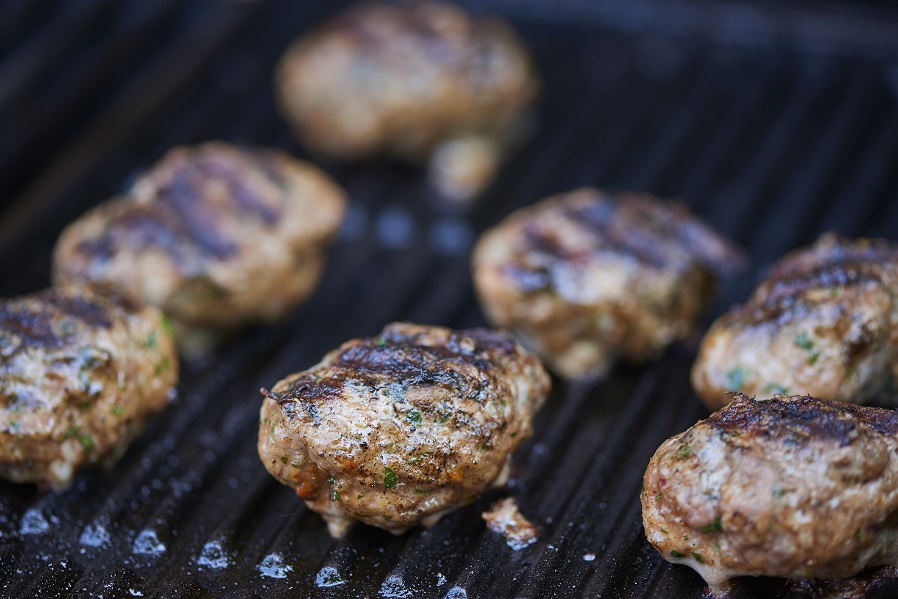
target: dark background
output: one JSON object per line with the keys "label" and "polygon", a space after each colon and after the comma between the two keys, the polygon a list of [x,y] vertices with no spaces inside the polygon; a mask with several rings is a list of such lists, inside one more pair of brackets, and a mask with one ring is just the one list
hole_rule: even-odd
{"label": "dark background", "polygon": [[[471,291],[467,254],[476,235],[516,207],[585,184],[679,197],[747,250],[753,260],[748,271],[725,286],[713,312],[745,298],[772,260],[827,231],[898,238],[898,14],[885,3],[671,1],[473,0],[461,4],[510,16],[535,55],[544,83],[537,134],[505,168],[490,190],[469,210],[452,210],[431,195],[419,171],[385,161],[349,166],[316,160],[347,188],[352,207],[318,292],[282,325],[245,331],[204,363],[185,365],[177,401],[150,425],[114,470],[82,473],[68,493],[40,495],[33,487],[0,483],[0,596],[208,597],[356,596],[423,597],[700,597],[704,584],[690,569],[667,565],[643,538],[638,497],[643,468],[659,443],[707,414],[687,385],[696,340],[674,347],[654,365],[619,368],[607,382],[587,387],[556,382],[552,399],[537,419],[535,436],[518,451],[511,484],[435,525],[400,537],[360,526],[340,542],[330,540],[321,519],[266,474],[255,453],[259,388],[312,363],[347,338],[372,334],[397,318],[458,327],[484,324]],[[276,112],[271,89],[272,66],[292,38],[347,3],[291,0],[226,1],[0,0],[0,294],[13,295],[40,289],[49,283],[50,251],[61,229],[91,206],[115,194],[172,145],[214,139],[278,146],[305,157]],[[515,553],[485,527],[479,515],[496,497],[511,494],[542,532],[539,543]],[[784,589],[782,580],[743,583],[742,595],[770,597]],[[321,587],[334,574],[345,583]],[[280,569],[285,578],[262,576]]]}

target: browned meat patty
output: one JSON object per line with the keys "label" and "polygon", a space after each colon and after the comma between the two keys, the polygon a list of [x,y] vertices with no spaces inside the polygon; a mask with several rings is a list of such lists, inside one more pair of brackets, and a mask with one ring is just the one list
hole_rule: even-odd
{"label": "browned meat patty", "polygon": [[691,566],[719,593],[730,579],[742,575],[832,579],[850,577],[869,567],[898,564],[898,519],[898,412],[822,400],[805,396],[778,396],[762,402],[738,393],[727,407],[663,443],[648,464],[641,498],[646,536],[666,560]]}
{"label": "browned meat patty", "polygon": [[450,197],[461,199],[475,195],[490,180],[506,147],[522,135],[538,86],[527,52],[507,25],[495,19],[474,19],[453,5],[430,2],[410,2],[398,4],[368,3],[357,5],[295,42],[284,55],[277,70],[277,91],[282,111],[304,144],[315,151],[349,160],[387,153],[418,163],[429,162],[437,188]]}
{"label": "browned meat patty", "polygon": [[511,454],[531,433],[532,417],[546,399],[551,381],[535,356],[526,352],[506,333],[477,329],[454,331],[444,328],[403,323],[389,324],[378,337],[348,341],[310,369],[292,375],[277,383],[262,404],[258,449],[263,464],[276,479],[294,489],[310,508],[323,516],[333,537],[340,537],[355,520],[399,534],[418,524],[431,525],[448,512],[473,501],[487,486],[504,484]]}
{"label": "browned meat patty", "polygon": [[745,304],[733,308],[716,321],[703,339],[692,373],[692,386],[710,409],[717,409],[730,401],[726,391],[740,391],[750,395],[805,393],[830,400],[863,403],[873,401],[894,402],[898,387],[895,383],[898,372],[898,245],[880,240],[846,239],[830,234],[822,237],[812,246],[794,251],[779,261]]}
{"label": "browned meat patty", "polygon": [[276,150],[247,150],[216,141],[193,147],[179,147],[169,151],[153,169],[139,179],[125,196],[101,204],[64,230],[54,253],[54,280],[58,283],[89,281],[104,283],[130,299],[162,308],[176,323],[179,345],[189,353],[202,353],[224,332],[254,321],[273,321],[291,310],[314,290],[323,268],[325,249],[341,222],[345,203],[342,191],[320,170]]}
{"label": "browned meat patty", "polygon": [[738,252],[680,205],[660,201],[651,196],[621,193],[614,196],[589,187],[557,195],[514,213],[482,236],[473,253],[474,283],[483,310],[491,323],[514,331],[528,347],[534,348],[557,374],[569,379],[592,379],[604,377],[617,358],[639,361],[658,355],[667,345],[688,335],[712,299],[716,273],[738,268],[741,258]]}
{"label": "browned meat patty", "polygon": [[108,293],[89,288],[63,287],[24,297],[0,300],[0,476],[15,482],[35,482],[61,488],[69,486],[77,468],[103,460],[116,461],[150,416],[162,409],[174,390],[178,375],[178,363],[170,326],[156,308],[136,306]]}

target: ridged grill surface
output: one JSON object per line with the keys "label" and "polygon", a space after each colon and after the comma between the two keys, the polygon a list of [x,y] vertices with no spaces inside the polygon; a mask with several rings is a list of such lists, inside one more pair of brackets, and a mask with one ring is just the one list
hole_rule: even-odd
{"label": "ridged grill surface", "polygon": [[[898,59],[886,42],[898,39],[898,18],[870,8],[828,14],[714,2],[703,15],[701,2],[681,2],[669,24],[647,12],[655,3],[603,3],[604,10],[588,10],[589,2],[464,2],[510,15],[536,56],[544,83],[536,135],[505,168],[487,194],[470,210],[449,210],[428,193],[421,173],[386,161],[350,166],[322,163],[348,190],[352,207],[318,292],[283,324],[246,331],[204,362],[185,365],[177,401],[152,423],[113,470],[84,472],[68,492],[41,494],[33,487],[0,483],[0,595],[11,597],[307,597],[700,597],[704,584],[688,568],[668,566],[644,540],[638,495],[645,464],[660,443],[707,414],[687,384],[697,340],[674,347],[653,365],[618,368],[609,380],[593,386],[556,383],[550,402],[537,418],[534,437],[517,452],[511,483],[426,529],[398,537],[368,527],[355,527],[344,541],[331,541],[321,520],[263,470],[255,451],[261,388],[310,365],[345,339],[373,334],[392,319],[462,327],[485,324],[471,290],[468,256],[475,235],[520,205],[585,184],[679,197],[751,253],[750,271],[725,286],[714,311],[744,299],[772,260],[828,230],[898,239]],[[305,157],[275,110],[271,87],[272,66],[293,37],[345,3],[278,0],[117,2],[110,0],[7,2],[0,5],[0,288],[7,297],[48,285],[51,249],[61,229],[91,206],[112,195],[172,145],[216,138],[281,147]],[[479,513],[501,495],[511,495],[540,529],[540,541],[517,553],[486,529]],[[782,581],[757,581],[741,587],[745,596],[774,596]],[[707,22],[710,14],[730,15],[713,36],[681,24]],[[731,19],[746,14],[742,28]]]}

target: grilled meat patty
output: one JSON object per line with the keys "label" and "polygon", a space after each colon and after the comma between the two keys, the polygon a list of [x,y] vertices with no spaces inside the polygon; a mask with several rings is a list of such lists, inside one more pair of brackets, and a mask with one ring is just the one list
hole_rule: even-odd
{"label": "grilled meat patty", "polygon": [[551,381],[536,357],[523,350],[509,334],[479,329],[456,331],[444,328],[403,323],[389,324],[378,337],[348,341],[308,370],[291,375],[266,392],[260,415],[259,455],[267,470],[281,483],[293,487],[310,508],[323,516],[333,537],[342,537],[349,524],[356,520],[399,534],[417,524],[431,525],[446,513],[472,501],[490,485],[504,484],[511,454],[531,433],[532,416],[546,400]]}
{"label": "grilled meat patty", "polygon": [[320,170],[276,150],[247,150],[217,141],[194,147],[179,147],[169,151],[153,169],[138,179],[125,196],[103,203],[66,228],[58,242],[54,254],[53,274],[55,283],[90,281],[106,284],[131,300],[160,307],[172,318],[178,329],[178,343],[189,353],[201,353],[216,341],[221,331],[228,331],[249,322],[274,320],[288,312],[314,290],[323,268],[325,247],[337,230],[346,204],[341,190]]}
{"label": "grilled meat patty", "polygon": [[312,149],[347,161],[387,153],[417,163],[430,162],[432,175],[438,189],[448,196],[461,199],[474,195],[489,181],[506,147],[523,133],[538,86],[528,55],[508,26],[495,19],[474,19],[453,5],[430,2],[409,2],[400,4],[374,3],[358,4],[294,43],[286,52],[277,69],[276,85],[281,109],[303,143]]}
{"label": "grilled meat patty", "polygon": [[745,304],[733,308],[716,321],[703,339],[691,376],[693,387],[709,408],[716,409],[730,401],[726,391],[740,391],[750,395],[805,393],[836,401],[863,403],[874,401],[893,401],[898,390],[895,381],[898,374],[898,245],[880,240],[846,239],[828,233],[811,246],[794,251],[779,261]]}
{"label": "grilled meat patty", "polygon": [[647,195],[622,194],[612,195],[590,188],[584,188],[558,195],[516,212],[482,236],[473,253],[474,283],[483,310],[491,323],[514,331],[528,347],[535,349],[555,372],[568,379],[592,379],[604,377],[618,357],[639,361],[656,356],[669,344],[688,335],[712,298],[716,274],[738,268],[741,255],[680,205],[663,202]]}
{"label": "grilled meat patty", "polygon": [[103,459],[116,460],[149,417],[163,408],[173,391],[178,377],[178,363],[170,328],[157,308],[139,307],[114,295],[91,288],[63,287],[24,297],[0,301],[0,476],[15,482],[35,482],[61,488],[69,486],[77,468]]}
{"label": "grilled meat patty", "polygon": [[662,444],[646,469],[642,496],[643,520],[647,538],[668,561],[690,565],[718,592],[729,579],[742,575],[832,579],[850,577],[871,566],[898,565],[898,519],[898,412],[826,401],[806,396],[778,396],[762,402],[737,393],[730,405]]}

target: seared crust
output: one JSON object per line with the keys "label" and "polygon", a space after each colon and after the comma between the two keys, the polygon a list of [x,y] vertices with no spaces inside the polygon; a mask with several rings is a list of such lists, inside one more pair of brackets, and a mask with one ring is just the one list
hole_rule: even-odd
{"label": "seared crust", "polygon": [[895,383],[898,367],[898,246],[887,241],[863,239],[849,240],[830,234],[822,237],[813,246],[796,250],[779,261],[745,304],[733,308],[715,322],[703,340],[692,374],[692,382],[696,391],[709,408],[716,409],[728,401],[727,391],[741,391],[751,395],[796,392],[806,393],[837,401],[864,403],[872,401],[893,402],[898,388]]}
{"label": "seared crust", "polygon": [[508,334],[478,329],[460,331],[396,322],[387,326],[378,337],[348,341],[307,371],[294,374],[276,384],[262,404],[258,451],[266,469],[283,484],[294,487],[309,507],[327,519],[332,534],[339,537],[353,519],[399,534],[418,523],[432,524],[445,513],[469,502],[500,477],[512,452],[531,434],[532,415],[546,399],[551,381],[536,358],[519,347]]}
{"label": "seared crust", "polygon": [[481,305],[492,323],[512,330],[530,347],[534,348],[560,376],[573,379],[603,377],[618,357],[639,361],[656,356],[669,344],[688,335],[712,297],[715,275],[737,269],[741,260],[739,253],[680,205],[663,202],[651,196],[620,193],[613,196],[592,188],[584,188],[555,196],[514,213],[482,237],[473,253],[474,282]]}
{"label": "seared crust", "polygon": [[452,195],[473,195],[490,179],[504,145],[520,135],[520,130],[539,87],[527,53],[511,30],[497,19],[474,19],[453,5],[430,2],[409,2],[400,4],[372,3],[356,5],[292,44],[277,67],[276,87],[281,110],[305,145],[316,151],[349,160],[385,153],[423,164],[433,157],[437,184]]}
{"label": "seared crust", "polygon": [[177,381],[178,364],[171,333],[158,309],[139,307],[116,296],[90,288],[67,287],[0,302],[0,476],[16,482],[38,482],[61,488],[69,485],[77,468],[107,457],[117,458],[141,428],[148,417],[163,408]]}
{"label": "seared crust", "polygon": [[746,575],[831,579],[848,577],[872,566],[898,565],[898,536],[895,529],[898,505],[898,412],[826,401],[806,396],[776,396],[763,402],[738,393],[727,407],[663,443],[651,460],[646,471],[642,496],[643,518],[647,538],[668,561],[690,565],[714,587],[734,577]]}
{"label": "seared crust", "polygon": [[172,317],[179,329],[178,341],[189,350],[202,350],[203,340],[210,330],[228,330],[252,321],[278,319],[311,293],[322,271],[325,247],[341,222],[345,202],[341,191],[319,169],[274,150],[248,150],[215,141],[193,148],[181,147],[170,150],[152,170],[138,180],[125,198],[117,198],[100,205],[64,230],[54,253],[54,279],[57,283],[90,281],[106,283],[130,299],[159,307]]}

